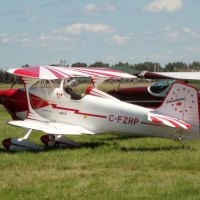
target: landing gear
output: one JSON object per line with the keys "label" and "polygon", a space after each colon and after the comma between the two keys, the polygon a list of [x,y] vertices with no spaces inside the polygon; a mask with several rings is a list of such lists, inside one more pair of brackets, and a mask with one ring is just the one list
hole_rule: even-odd
{"label": "landing gear", "polygon": [[80,144],[72,140],[61,135],[50,135],[46,134],[48,135],[44,135],[40,138],[43,143],[49,148],[56,148],[60,147],[58,148],[74,147],[80,147]]}
{"label": "landing gear", "polygon": [[178,140],[178,142],[182,144],[182,147],[187,149],[191,149],[191,147],[183,142],[183,138],[181,137],[179,137]]}
{"label": "landing gear", "polygon": [[176,133],[180,134],[179,135],[179,138],[175,139],[175,141],[178,141],[182,146],[182,148],[187,149],[191,149],[191,147],[184,142],[184,137],[182,137],[183,135],[182,131],[183,133],[183,129],[176,129]]}
{"label": "landing gear", "polygon": [[20,138],[8,138],[2,141],[4,142],[2,142],[3,146],[8,150],[13,151],[27,151],[25,150],[34,151],[38,151],[43,150],[43,147],[40,146],[31,142],[26,139]]}
{"label": "landing gear", "polygon": [[[4,147],[8,150],[13,151],[24,151],[28,150],[33,151],[40,151],[44,149],[45,148],[41,146],[27,140],[32,130],[33,129],[27,129],[26,133],[25,133],[24,137],[20,138],[8,138],[4,140],[3,141],[2,143]],[[80,144],[72,140],[61,135],[52,135],[46,134],[48,135],[44,135],[40,138],[43,143],[49,148],[58,148],[75,147],[80,147]]]}
{"label": "landing gear", "polygon": [[27,140],[32,130],[33,129],[27,129],[27,130],[23,138],[8,138],[4,140],[3,141],[2,143],[4,147],[8,150],[13,151],[23,151],[28,150],[35,151],[39,151],[43,149],[44,148]]}

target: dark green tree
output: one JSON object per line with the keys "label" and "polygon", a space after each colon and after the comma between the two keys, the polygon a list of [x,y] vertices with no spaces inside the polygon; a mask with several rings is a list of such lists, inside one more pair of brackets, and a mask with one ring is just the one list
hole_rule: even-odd
{"label": "dark green tree", "polygon": [[85,63],[79,62],[75,62],[77,63],[74,63],[70,66],[73,67],[87,67],[87,64]]}
{"label": "dark green tree", "polygon": [[165,66],[165,71],[171,72],[175,71],[173,72],[178,71],[186,71],[187,69],[187,64],[183,62],[172,62],[174,63],[169,63],[166,65]]}
{"label": "dark green tree", "polygon": [[107,67],[108,69],[109,65],[108,63],[104,63],[100,61],[98,62],[96,62],[90,65],[90,67],[97,67],[102,68]]}

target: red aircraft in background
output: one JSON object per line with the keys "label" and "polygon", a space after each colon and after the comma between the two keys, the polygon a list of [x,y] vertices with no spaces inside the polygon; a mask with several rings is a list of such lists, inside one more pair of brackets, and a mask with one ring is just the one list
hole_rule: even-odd
{"label": "red aircraft in background", "polygon": [[140,72],[142,73],[136,75],[140,78],[142,78],[159,80],[161,81],[156,82],[149,86],[132,87],[128,88],[122,88],[109,91],[108,94],[109,94],[123,101],[134,104],[146,107],[154,108],[160,106],[162,103],[172,84],[177,80],[184,82],[188,82],[192,80],[200,80],[200,72],[155,72],[157,73],[149,72]]}

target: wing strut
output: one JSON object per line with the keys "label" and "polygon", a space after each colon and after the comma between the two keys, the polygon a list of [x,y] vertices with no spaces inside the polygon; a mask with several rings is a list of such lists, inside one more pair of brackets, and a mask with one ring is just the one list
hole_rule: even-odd
{"label": "wing strut", "polygon": [[32,131],[32,129],[27,129],[27,131],[24,136],[23,139],[28,139],[29,136]]}
{"label": "wing strut", "polygon": [[39,79],[35,79],[23,77],[22,79],[24,83],[26,91],[27,100],[28,104],[28,112],[26,118],[31,119],[42,121],[47,122],[48,122],[50,121],[42,117],[34,111],[34,110],[31,105],[30,101],[29,90],[32,85],[36,83]]}

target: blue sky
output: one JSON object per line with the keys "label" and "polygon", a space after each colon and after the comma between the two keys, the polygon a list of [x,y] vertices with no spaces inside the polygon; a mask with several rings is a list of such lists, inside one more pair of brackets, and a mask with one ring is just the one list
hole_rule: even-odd
{"label": "blue sky", "polygon": [[200,60],[200,0],[83,0],[6,0],[8,1],[0,0],[0,68],[7,69],[7,68],[20,67],[26,63],[32,66],[39,65],[47,65],[55,63],[59,63],[61,59],[66,60],[69,65],[76,62],[86,62],[88,65],[97,61],[100,61],[111,64],[115,64],[119,62],[128,62],[133,64],[146,61],[157,62],[163,66],[170,62],[182,61],[188,63]]}

